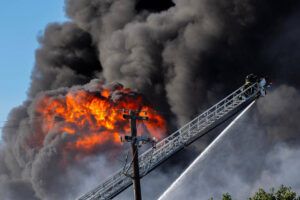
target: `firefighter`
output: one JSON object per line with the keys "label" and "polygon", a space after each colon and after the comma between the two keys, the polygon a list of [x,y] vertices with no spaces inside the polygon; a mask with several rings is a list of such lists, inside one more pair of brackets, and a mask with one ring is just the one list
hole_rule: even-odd
{"label": "firefighter", "polygon": [[[245,83],[243,87],[243,90],[245,90],[251,85],[254,83],[259,81],[259,80],[258,76],[253,74],[250,74],[246,76]],[[252,88],[250,89],[249,89],[245,92],[244,96],[245,94],[245,97],[247,97],[251,95],[253,93],[254,89]]]}

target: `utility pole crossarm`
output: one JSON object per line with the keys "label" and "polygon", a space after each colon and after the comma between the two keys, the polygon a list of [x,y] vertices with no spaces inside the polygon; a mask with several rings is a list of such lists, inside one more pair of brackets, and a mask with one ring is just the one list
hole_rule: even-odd
{"label": "utility pole crossarm", "polygon": [[[257,98],[266,94],[265,89],[267,85],[266,81],[261,80],[247,85],[244,85],[204,112],[170,135],[156,144],[156,148],[148,150],[138,157],[139,163],[139,176],[144,175],[148,173],[168,158],[206,133],[220,123],[225,120],[233,114],[237,112]],[[79,198],[77,200],[102,200],[111,199],[131,185],[131,179],[123,174],[121,169],[97,187]],[[134,121],[136,116],[132,117],[131,115],[124,115],[124,118]],[[131,169],[127,170],[129,174],[133,174],[133,170],[128,163],[127,167]]]}
{"label": "utility pole crossarm", "polygon": [[148,120],[148,117],[134,115],[134,116],[124,114],[123,117],[125,119],[133,119],[134,118],[136,120]]}

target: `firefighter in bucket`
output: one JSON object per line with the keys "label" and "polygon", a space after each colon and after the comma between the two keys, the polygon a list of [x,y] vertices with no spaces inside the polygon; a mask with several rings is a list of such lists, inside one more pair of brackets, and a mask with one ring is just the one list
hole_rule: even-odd
{"label": "firefighter in bucket", "polygon": [[253,74],[248,74],[245,79],[245,83],[243,87],[243,90],[246,92],[238,98],[243,99],[245,99],[250,96],[255,92],[255,88],[252,88],[254,87],[248,89],[252,84],[257,83],[260,91],[258,94],[259,97],[260,95],[264,96],[266,95],[266,91],[265,89],[266,87],[270,87],[272,83],[268,80],[265,80],[269,78],[259,78],[257,75]]}

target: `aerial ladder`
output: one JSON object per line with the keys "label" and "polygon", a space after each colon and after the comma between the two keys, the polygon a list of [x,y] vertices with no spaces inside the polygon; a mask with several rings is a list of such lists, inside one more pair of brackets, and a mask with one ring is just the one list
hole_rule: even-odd
{"label": "aerial ladder", "polygon": [[[246,77],[246,83],[219,102],[202,113],[173,133],[164,139],[155,144],[155,148],[151,148],[139,156],[139,168],[140,176],[143,177],[163,162],[180,150],[208,132],[221,123],[236,113],[256,99],[266,95],[266,88],[270,86],[270,85],[265,78],[259,78],[255,75],[251,74]],[[119,170],[105,181],[89,192],[78,198],[78,200],[103,200],[112,199],[127,188],[132,184],[131,178],[124,173],[124,169],[127,168],[127,174],[132,174],[133,172],[129,162],[124,168]]]}

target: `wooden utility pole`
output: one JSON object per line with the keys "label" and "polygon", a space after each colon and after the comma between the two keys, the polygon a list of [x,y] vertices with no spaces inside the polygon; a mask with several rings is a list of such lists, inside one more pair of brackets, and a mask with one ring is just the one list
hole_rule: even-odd
{"label": "wooden utility pole", "polygon": [[128,140],[131,141],[131,152],[133,161],[132,163],[133,175],[132,179],[134,187],[134,199],[137,200],[142,200],[141,190],[140,179],[139,167],[138,154],[138,143],[136,125],[136,120],[148,120],[148,118],[146,117],[142,117],[137,115],[139,114],[131,110],[129,111],[129,115],[123,115],[124,119],[128,119],[130,120],[131,136],[128,137]]}

